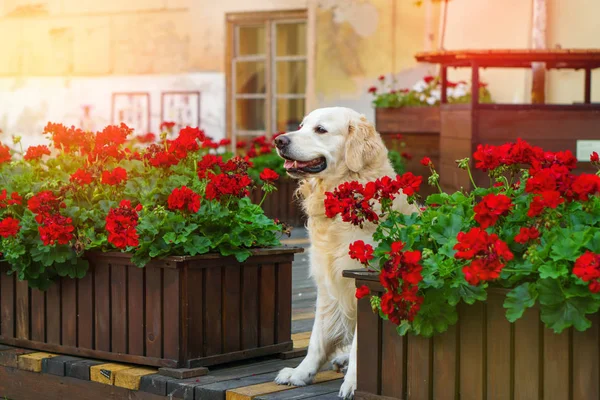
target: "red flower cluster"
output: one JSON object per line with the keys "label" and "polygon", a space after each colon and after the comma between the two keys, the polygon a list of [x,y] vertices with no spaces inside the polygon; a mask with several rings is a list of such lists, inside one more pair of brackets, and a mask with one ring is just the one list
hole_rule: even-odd
{"label": "red flower cluster", "polygon": [[91,183],[93,179],[92,175],[88,172],[82,169],[78,169],[77,171],[70,176],[70,181],[79,185],[86,185]]}
{"label": "red flower cluster", "polygon": [[530,204],[530,207],[528,211],[527,215],[532,218],[537,216],[541,214],[546,208],[556,209],[560,204],[564,203],[565,199],[561,197],[559,192],[551,190],[552,191],[545,191],[540,194],[535,196]]}
{"label": "red flower cluster", "polygon": [[377,93],[377,87],[373,86],[368,89],[368,93],[375,94]]}
{"label": "red flower cluster", "polygon": [[61,124],[51,123],[49,122],[44,129],[43,134],[51,134],[51,138],[54,148],[61,149],[67,154],[80,149],[81,139],[86,136],[83,131],[72,126],[73,127],[68,128]]}
{"label": "red flower cluster", "polygon": [[65,207],[65,204],[60,201],[51,191],[42,191],[35,195],[29,199],[27,204],[28,208],[32,213],[36,214],[35,218],[38,224],[42,224],[45,219],[55,214],[59,213],[59,209]]}
{"label": "red flower cluster", "polygon": [[369,295],[370,294],[370,290],[366,285],[362,285],[362,286],[356,289],[355,296],[357,299],[361,299]]}
{"label": "red flower cluster", "polygon": [[101,183],[109,185],[119,185],[127,180],[127,172],[124,168],[120,167],[116,167],[113,171],[103,171],[102,176]]}
{"label": "red flower cluster", "polygon": [[489,234],[484,230],[480,228],[472,228],[468,233],[460,232],[457,236],[458,243],[453,247],[457,251],[455,258],[467,260],[471,260],[470,264],[463,267],[463,272],[468,283],[472,285],[477,285],[482,281],[487,281],[497,279],[500,275],[501,271],[504,267],[506,262],[512,260],[514,256],[506,244],[495,234]]}
{"label": "red flower cluster", "polygon": [[16,205],[21,205],[22,203],[22,197],[16,192],[12,192],[10,197],[9,199],[7,193],[6,189],[3,189],[0,193],[0,209],[3,209],[9,207],[7,206]]}
{"label": "red flower cluster", "polygon": [[19,220],[15,219],[11,217],[7,217],[0,221],[0,236],[4,238],[8,238],[14,236],[16,236],[20,229]]}
{"label": "red flower cluster", "polygon": [[520,230],[519,234],[515,236],[514,240],[518,243],[524,244],[532,240],[533,240],[537,239],[540,235],[540,233],[537,228],[533,227],[521,227]]}
{"label": "red flower cluster", "polygon": [[367,266],[369,260],[373,259],[373,254],[374,248],[369,244],[365,244],[365,241],[359,240],[354,242],[349,245],[349,254],[351,258],[357,260],[363,264]]}
{"label": "red flower cluster", "polygon": [[108,233],[108,241],[119,249],[124,249],[129,246],[136,247],[139,245],[139,238],[136,229],[139,217],[138,213],[142,208],[141,204],[132,209],[131,202],[128,200],[122,200],[120,203],[118,208],[111,208],[106,218],[106,229]]}
{"label": "red flower cluster", "polygon": [[380,281],[386,292],[381,299],[381,310],[394,324],[399,325],[402,320],[412,321],[418,312],[423,301],[423,297],[418,295],[418,285],[422,280],[422,266],[420,265],[421,255],[421,251],[407,251],[403,252],[404,243],[400,242],[395,242],[391,244],[390,259],[384,265],[380,274]]}
{"label": "red flower cluster", "polygon": [[209,177],[209,183],[207,184],[205,196],[210,200],[215,199],[219,200],[225,196],[230,195],[236,197],[241,197],[248,196],[249,192],[248,188],[253,184],[252,179],[245,173],[236,173],[234,174],[222,173],[216,175],[212,173]]}
{"label": "red flower cluster", "polygon": [[30,146],[27,150],[24,156],[24,160],[30,161],[35,160],[41,159],[44,155],[50,155],[51,153],[48,147],[44,145],[40,145],[38,146]]}
{"label": "red flower cluster", "polygon": [[200,143],[203,143],[207,139],[203,131],[198,128],[184,127],[186,128],[181,129],[177,138],[171,141],[168,145],[169,151],[175,154],[176,157],[180,159],[185,158],[189,152],[193,152],[198,151],[200,147]]}
{"label": "red flower cluster", "polygon": [[268,168],[265,168],[260,174],[259,176],[261,180],[268,182],[272,182],[276,181],[279,177],[279,174],[278,174],[274,171]]}
{"label": "red flower cluster", "polygon": [[160,131],[166,131],[171,132],[171,131],[174,127],[177,124],[174,122],[163,121],[160,125]]}
{"label": "red flower cluster", "polygon": [[72,223],[72,219],[64,216],[58,213],[45,217],[42,223],[38,228],[41,240],[42,240],[45,246],[57,244],[66,245],[74,238],[73,232],[75,229]]}
{"label": "red flower cluster", "polygon": [[420,163],[424,166],[431,166],[432,164],[432,162],[430,158],[429,157],[425,157],[421,159]]}
{"label": "red flower cluster", "polygon": [[198,212],[200,205],[200,196],[192,190],[185,186],[180,187],[182,188],[177,188],[172,191],[168,198],[168,208],[172,210],[188,211],[192,213]]}
{"label": "red flower cluster", "polygon": [[512,201],[508,196],[501,194],[492,194],[494,193],[484,196],[481,202],[474,207],[475,215],[475,220],[480,224],[481,228],[486,229],[487,227],[495,225],[499,217],[506,215],[513,207]]}
{"label": "red flower cluster", "polygon": [[148,143],[153,143],[156,139],[156,135],[153,133],[148,133],[144,135],[139,135],[135,138],[138,142],[143,144]]}
{"label": "red flower cluster", "polygon": [[11,158],[10,149],[9,147],[1,143],[0,144],[0,164],[7,163],[5,162],[10,162]]}
{"label": "red flower cluster", "polygon": [[595,151],[591,154],[590,158],[590,162],[593,164],[600,165],[600,158],[599,154]]}
{"label": "red flower cluster", "polygon": [[590,291],[593,293],[600,293],[600,254],[596,254],[590,251],[587,251],[577,259],[574,266],[573,273],[578,277],[585,282],[589,282],[588,286]]}

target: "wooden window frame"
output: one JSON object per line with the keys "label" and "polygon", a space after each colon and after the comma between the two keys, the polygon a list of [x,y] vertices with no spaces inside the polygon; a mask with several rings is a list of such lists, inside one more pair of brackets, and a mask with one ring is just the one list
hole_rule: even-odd
{"label": "wooden window frame", "polygon": [[[226,92],[226,137],[232,140],[232,145],[235,149],[236,135],[233,135],[235,119],[234,109],[235,83],[234,59],[239,42],[237,38],[237,27],[241,25],[266,25],[266,54],[258,56],[243,56],[244,61],[257,60],[265,60],[266,88],[266,95],[241,95],[242,97],[255,98],[265,98],[265,135],[271,136],[276,126],[275,116],[276,102],[277,98],[304,98],[306,107],[309,96],[308,72],[311,54],[309,41],[310,35],[309,14],[308,10],[300,9],[296,10],[231,13],[226,14],[226,49],[225,58]],[[304,94],[276,95],[276,78],[273,70],[276,60],[295,59],[306,61],[307,65],[307,87]],[[273,28],[276,23],[292,23],[294,22],[305,22],[307,26],[307,46],[306,55],[298,56],[275,56],[275,44]],[[252,134],[253,132],[241,131],[242,134]]]}

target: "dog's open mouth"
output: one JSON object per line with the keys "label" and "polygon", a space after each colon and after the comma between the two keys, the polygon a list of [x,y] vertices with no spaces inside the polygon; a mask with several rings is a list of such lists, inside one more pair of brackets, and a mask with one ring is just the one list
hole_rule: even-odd
{"label": "dog's open mouth", "polygon": [[324,170],[327,166],[326,160],[323,156],[312,160],[306,161],[301,161],[295,160],[285,159],[284,166],[287,172],[294,173],[318,173]]}

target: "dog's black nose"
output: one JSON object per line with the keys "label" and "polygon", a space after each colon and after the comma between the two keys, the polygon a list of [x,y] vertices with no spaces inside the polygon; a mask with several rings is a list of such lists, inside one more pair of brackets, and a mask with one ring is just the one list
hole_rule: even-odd
{"label": "dog's black nose", "polygon": [[278,136],[275,140],[275,144],[278,149],[282,149],[286,147],[290,144],[290,140],[288,137],[281,135],[283,136]]}

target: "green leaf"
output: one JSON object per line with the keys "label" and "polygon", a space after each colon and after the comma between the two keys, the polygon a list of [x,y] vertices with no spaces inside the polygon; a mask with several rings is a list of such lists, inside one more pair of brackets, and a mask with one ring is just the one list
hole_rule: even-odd
{"label": "green leaf", "polygon": [[556,279],[560,277],[567,276],[569,272],[567,265],[563,262],[553,262],[555,263],[546,264],[542,265],[538,270],[542,279],[553,278],[551,279]]}
{"label": "green leaf", "polygon": [[440,244],[444,244],[451,240],[454,240],[462,228],[464,220],[461,216],[456,214],[452,214],[449,216],[441,214],[437,220],[431,228],[431,236]]}
{"label": "green leaf", "polygon": [[449,326],[453,325],[457,322],[458,318],[456,307],[448,303],[444,290],[428,290],[425,294],[423,302],[417,315],[412,322],[412,329],[415,334],[427,337],[430,337],[435,334],[445,332]]}
{"label": "green leaf", "polygon": [[211,244],[211,240],[205,237],[197,235],[193,235],[190,240],[187,241],[184,245],[184,250],[187,255],[194,256],[199,254],[203,254],[209,252]]}
{"label": "green leaf", "polygon": [[[453,284],[453,290],[449,292],[448,301],[453,306],[458,304],[461,300],[470,305],[474,304],[477,301],[485,301],[487,298],[487,293],[484,286],[473,286],[468,284],[465,282],[463,283]],[[464,280],[464,276],[462,279]]]}
{"label": "green leaf", "polygon": [[401,336],[405,336],[409,331],[411,328],[410,324],[408,321],[404,320],[402,321],[401,321],[400,325],[398,325],[396,329],[397,333]]}
{"label": "green leaf", "polygon": [[521,318],[526,309],[534,306],[538,295],[535,285],[528,282],[518,286],[509,292],[507,295],[503,305],[506,310],[506,316],[509,322],[514,322],[520,318]]}

